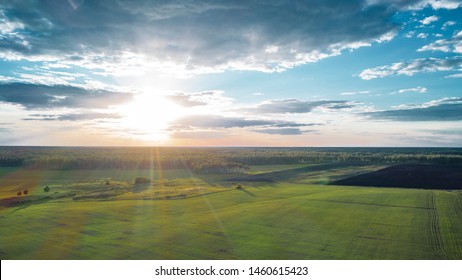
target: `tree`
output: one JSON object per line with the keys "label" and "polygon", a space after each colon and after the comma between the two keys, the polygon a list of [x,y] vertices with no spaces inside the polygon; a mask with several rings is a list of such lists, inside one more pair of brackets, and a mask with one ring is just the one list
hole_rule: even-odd
{"label": "tree", "polygon": [[146,184],[151,182],[151,180],[145,177],[137,177],[134,182],[136,183],[134,184]]}
{"label": "tree", "polygon": [[50,187],[47,185],[44,189],[43,188],[44,192],[49,192],[50,191]]}
{"label": "tree", "polygon": [[23,191],[23,194],[26,195],[28,194],[28,190],[27,189]]}
{"label": "tree", "polygon": [[22,194],[21,190],[20,192],[19,190],[17,193],[17,196],[21,196]]}

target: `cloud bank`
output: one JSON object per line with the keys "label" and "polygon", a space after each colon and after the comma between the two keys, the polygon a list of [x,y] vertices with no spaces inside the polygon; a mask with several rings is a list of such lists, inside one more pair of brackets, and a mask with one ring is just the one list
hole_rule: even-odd
{"label": "cloud bank", "polygon": [[446,98],[429,102],[418,106],[406,106],[405,108],[363,113],[363,115],[369,118],[381,120],[400,121],[408,122],[413,121],[462,121],[462,98],[455,98]]}
{"label": "cloud bank", "polygon": [[17,0],[0,3],[1,32],[0,57],[11,60],[45,61],[91,69],[101,74],[136,73],[156,69],[160,71],[215,72],[230,69],[255,70],[268,72],[279,71],[339,54],[342,50],[353,49],[392,39],[400,27],[392,20],[395,13],[402,10],[422,8],[429,5],[435,8],[456,8],[461,3],[453,1],[433,1],[411,0],[389,1],[370,0],[332,1],[306,0],[283,1],[277,0],[221,1],[201,0],[143,1],[110,0],[92,1],[65,1],[57,0],[39,1]]}
{"label": "cloud bank", "polygon": [[129,92],[118,92],[99,89],[87,89],[80,87],[64,85],[48,85],[38,84],[16,83],[8,83],[0,84],[0,102],[5,102],[21,106],[27,109],[35,109],[68,108],[106,109],[116,105],[127,103],[133,99],[134,94]]}
{"label": "cloud bank", "polygon": [[192,132],[197,132],[197,130],[209,130],[206,134],[212,130],[221,130],[223,133],[223,129],[242,128],[252,129],[255,132],[267,134],[292,135],[298,135],[309,131],[303,131],[301,127],[309,127],[321,125],[317,123],[301,123],[286,121],[251,118],[221,116],[215,115],[193,115],[177,119],[170,125],[169,130],[172,131],[172,135],[188,135]]}
{"label": "cloud bank", "polygon": [[251,113],[268,114],[286,114],[307,113],[317,108],[336,109],[343,109],[355,107],[353,103],[348,101],[325,100],[313,101],[297,99],[280,99],[278,100],[269,100],[257,105],[253,107],[244,108],[240,111]]}

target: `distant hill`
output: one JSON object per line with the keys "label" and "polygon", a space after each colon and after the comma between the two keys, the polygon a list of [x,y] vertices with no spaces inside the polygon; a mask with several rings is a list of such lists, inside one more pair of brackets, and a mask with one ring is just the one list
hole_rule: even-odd
{"label": "distant hill", "polygon": [[462,165],[441,165],[419,164],[399,164],[376,171],[351,177],[333,182],[330,185],[366,186],[387,187],[414,188],[429,189],[462,189]]}

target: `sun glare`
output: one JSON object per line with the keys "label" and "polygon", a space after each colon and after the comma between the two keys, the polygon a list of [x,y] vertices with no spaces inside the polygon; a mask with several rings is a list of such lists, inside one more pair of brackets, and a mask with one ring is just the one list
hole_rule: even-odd
{"label": "sun glare", "polygon": [[168,127],[171,122],[183,114],[181,107],[175,104],[164,97],[153,94],[145,93],[136,96],[134,101],[126,105],[119,108],[119,112],[124,116],[121,122],[122,127],[125,129],[127,135],[133,138],[151,142],[161,143],[169,139]]}

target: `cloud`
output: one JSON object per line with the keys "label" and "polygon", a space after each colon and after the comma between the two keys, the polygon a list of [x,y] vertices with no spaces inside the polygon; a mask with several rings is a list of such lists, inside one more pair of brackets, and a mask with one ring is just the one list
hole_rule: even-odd
{"label": "cloud", "polygon": [[355,105],[351,102],[345,101],[332,101],[326,100],[312,101],[297,99],[281,99],[277,100],[269,100],[259,104],[253,107],[249,107],[241,109],[240,111],[253,113],[268,114],[284,114],[307,113],[317,108],[338,109],[352,108]]}
{"label": "cloud", "polygon": [[462,3],[458,0],[429,0],[425,1],[421,1],[421,2],[420,6],[429,5],[434,9],[455,9],[462,6]]}
{"label": "cloud", "polygon": [[14,132],[13,131],[12,127],[15,125],[12,123],[1,123],[0,121],[0,132],[5,134],[8,133]]}
{"label": "cloud", "polygon": [[434,16],[431,16],[427,17],[420,21],[423,25],[427,25],[434,22],[438,21],[439,19],[438,17],[433,15]]}
{"label": "cloud", "polygon": [[68,70],[70,72],[62,71],[60,69],[66,69],[64,67],[54,68],[54,66],[60,66],[45,63],[42,65],[35,65],[34,67],[30,67],[22,66],[19,72],[15,72],[15,78],[11,77],[6,81],[33,84],[40,84],[52,86],[53,85],[71,85],[69,86],[77,85],[78,79],[84,79],[86,83],[93,81],[86,74],[80,73],[72,69]]}
{"label": "cloud", "polygon": [[447,30],[449,27],[457,24],[457,22],[453,21],[448,21],[444,23],[441,29],[443,30]]}
{"label": "cloud", "polygon": [[203,91],[205,92],[183,93],[177,93],[170,95],[166,95],[167,98],[184,107],[191,107],[209,105],[227,105],[232,103],[232,99],[227,97],[223,97],[223,91]]}
{"label": "cloud", "polygon": [[88,112],[83,113],[79,113],[61,114],[32,114],[27,118],[23,118],[23,120],[30,121],[74,121],[98,120],[105,119],[119,119],[123,117],[122,115],[115,113],[108,113]]}
{"label": "cloud", "polygon": [[395,0],[367,0],[368,3],[373,4],[387,4],[391,6],[397,7],[402,10],[417,10],[422,9],[428,7],[435,9],[455,9],[461,6],[462,4],[459,0],[421,0],[417,1]]}
{"label": "cloud", "polygon": [[426,39],[429,35],[430,34],[424,33],[419,33],[417,36],[417,38],[424,39]]}
{"label": "cloud", "polygon": [[371,0],[331,1],[308,0],[292,1],[269,0],[231,1],[190,0],[150,1],[107,0],[97,1],[36,1],[18,0],[1,2],[0,9],[4,19],[2,24],[9,27],[3,29],[0,56],[6,59],[55,62],[60,64],[87,68],[105,75],[135,74],[153,70],[175,73],[186,72],[198,73],[223,71],[229,69],[255,70],[268,72],[279,71],[340,54],[344,50],[349,50],[391,40],[399,30],[399,26],[393,19],[397,12],[414,7],[453,8],[457,4],[449,1],[396,0],[392,1]]}
{"label": "cloud", "polygon": [[418,49],[417,51],[421,52],[428,51],[433,51],[450,52],[460,54],[462,54],[462,31],[460,31],[454,35],[451,39],[441,39],[424,46]]}
{"label": "cloud", "polygon": [[352,92],[344,92],[340,93],[340,95],[345,96],[357,95],[364,94],[368,94],[371,92],[369,91],[356,91]]}
{"label": "cloud", "polygon": [[277,135],[299,135],[305,133],[315,131],[313,130],[302,130],[301,127],[309,127],[322,125],[318,123],[300,123],[276,120],[265,120],[234,117],[228,117],[213,115],[194,115],[175,120],[169,127],[170,136],[174,138],[202,138],[199,136],[210,138],[219,138],[225,135],[226,129],[239,128],[246,128],[258,133]]}
{"label": "cloud", "polygon": [[271,128],[269,129],[264,129],[252,130],[255,132],[267,134],[278,135],[300,135],[307,131],[301,131],[300,129],[296,128],[281,128],[277,129]]}
{"label": "cloud", "polygon": [[229,117],[213,115],[193,115],[185,117],[175,120],[171,125],[171,129],[208,129],[231,128],[242,128],[246,127],[269,126],[283,127],[304,126],[309,126],[314,124],[302,124],[291,122],[281,121],[267,120],[253,119],[249,119],[237,117]]}
{"label": "cloud", "polygon": [[444,78],[462,78],[462,73],[458,73],[458,74],[449,75]]}
{"label": "cloud", "polygon": [[166,96],[168,97],[167,98],[184,107],[190,107],[207,105],[207,103],[202,101],[192,100],[188,95],[181,93],[176,93],[178,94]]}
{"label": "cloud", "polygon": [[364,70],[359,74],[359,77],[364,80],[368,80],[390,76],[402,75],[411,76],[417,73],[426,72],[453,71],[457,71],[462,70],[462,56],[454,56],[456,57],[438,58],[425,58],[415,59],[410,61],[404,62],[399,62],[389,65],[381,66]]}
{"label": "cloud", "polygon": [[462,98],[454,97],[456,98],[446,98],[425,103],[421,105],[405,106],[401,108],[389,110],[362,113],[363,116],[374,119],[396,121],[402,121],[406,122],[413,121],[462,121]]}
{"label": "cloud", "polygon": [[397,93],[416,92],[419,93],[425,93],[429,90],[425,87],[418,86],[418,87],[413,88],[401,89],[396,92]]}
{"label": "cloud", "polygon": [[87,89],[79,87],[63,85],[48,85],[38,84],[16,83],[8,83],[4,84],[0,84],[0,102],[5,102],[19,105],[29,109],[38,109],[61,108],[65,107],[72,108],[104,109],[109,107],[126,103],[133,99],[134,94],[129,92],[120,92],[97,89]]}

